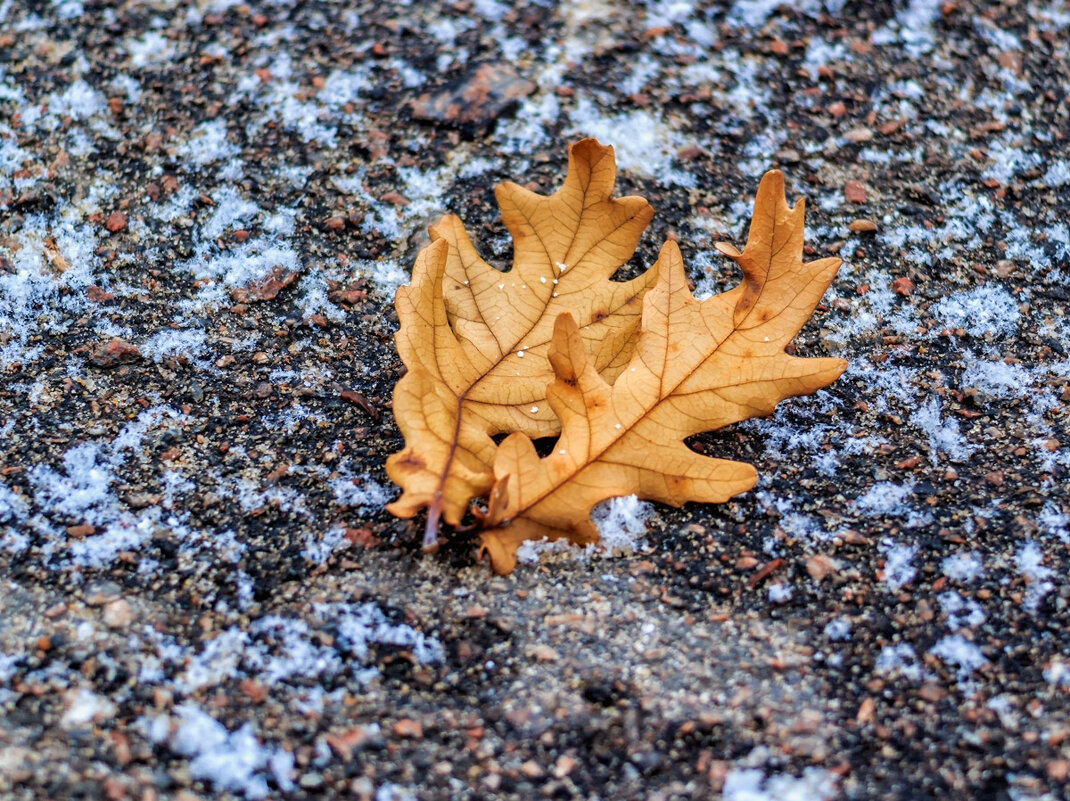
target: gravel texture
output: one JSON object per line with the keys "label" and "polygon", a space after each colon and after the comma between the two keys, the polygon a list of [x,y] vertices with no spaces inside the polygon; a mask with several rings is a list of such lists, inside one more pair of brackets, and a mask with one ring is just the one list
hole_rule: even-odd
{"label": "gravel texture", "polygon": [[[0,0],[0,797],[7,799],[409,798],[1059,799],[1070,789],[1070,430],[1070,143],[1070,3],[1032,0],[933,2],[627,0],[272,3],[207,0],[122,3]],[[587,134],[617,146],[620,192],[647,196],[656,216],[626,274],[650,264],[665,237],[677,238],[700,297],[738,280],[712,242],[743,242],[759,175],[777,166],[808,203],[808,248],[846,261],[795,351],[850,359],[848,373],[823,393],[783,404],[775,416],[695,438],[696,450],[755,463],[760,485],[726,505],[668,509],[623,500],[602,511],[608,550],[533,549],[511,577],[495,578],[461,539],[431,557],[419,553],[420,523],[391,519],[384,457],[401,446],[389,399],[399,373],[391,298],[440,213],[459,213],[487,258],[506,265],[511,249],[493,202],[493,185],[508,178],[548,193],[562,180],[567,143]]]}

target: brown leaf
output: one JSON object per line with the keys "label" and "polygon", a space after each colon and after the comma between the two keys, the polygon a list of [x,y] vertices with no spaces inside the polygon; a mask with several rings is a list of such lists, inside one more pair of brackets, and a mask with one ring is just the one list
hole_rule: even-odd
{"label": "brown leaf", "polygon": [[396,304],[401,325],[395,341],[408,371],[395,387],[393,410],[406,441],[405,449],[387,459],[387,473],[405,492],[387,508],[397,516],[407,518],[430,506],[423,545],[434,548],[440,514],[451,525],[459,524],[471,499],[485,495],[494,483],[495,434],[518,431],[535,438],[558,434],[561,424],[546,404],[546,390],[554,375],[547,358],[555,319],[566,311],[576,320],[578,340],[591,355],[591,368],[612,382],[630,359],[641,310],[641,297],[657,278],[655,270],[625,283],[609,279],[631,256],[653,210],[640,197],[611,198],[616,172],[613,150],[587,138],[569,148],[569,170],[564,184],[553,196],[541,196],[510,182],[499,186],[496,193],[503,220],[514,240],[513,269],[502,273],[481,259],[458,218],[449,215],[430,229],[432,243],[418,255],[411,285],[398,289]]}
{"label": "brown leaf", "polygon": [[689,291],[679,249],[674,242],[665,243],[657,264],[658,284],[644,299],[641,332],[630,362],[612,385],[598,372],[575,320],[568,313],[558,316],[549,353],[556,379],[548,391],[549,406],[562,422],[562,433],[550,456],[539,458],[529,436],[519,432],[503,440],[494,461],[495,480],[481,534],[482,546],[497,573],[511,572],[519,544],[527,539],[566,538],[578,544],[597,542],[598,532],[588,513],[601,500],[632,493],[678,507],[688,501],[721,502],[754,486],[757,472],[751,465],[701,456],[684,445],[686,437],[746,419],[770,414],[781,399],[816,391],[835,380],[847,366],[844,360],[795,358],[783,352],[816,307],[841,262],[836,257],[803,263],[804,203],[787,206],[782,175],[774,170],[764,175],[758,190],[748,242],[742,254],[726,243],[717,247],[741,266],[745,277],[738,287],[699,303]]}

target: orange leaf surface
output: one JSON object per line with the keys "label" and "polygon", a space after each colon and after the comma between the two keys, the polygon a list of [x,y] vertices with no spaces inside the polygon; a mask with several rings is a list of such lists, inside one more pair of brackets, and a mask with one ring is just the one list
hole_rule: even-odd
{"label": "orange leaf surface", "polygon": [[459,524],[471,499],[485,495],[494,482],[492,466],[496,449],[492,435],[519,431],[533,438],[558,434],[561,425],[546,403],[546,388],[553,378],[548,353],[555,317],[566,311],[577,321],[578,335],[591,356],[592,368],[612,382],[631,357],[642,307],[641,297],[657,278],[654,270],[624,283],[609,279],[631,257],[653,211],[642,197],[611,198],[616,172],[613,150],[588,138],[569,149],[569,170],[563,186],[551,196],[541,196],[510,182],[498,186],[496,194],[504,222],[514,240],[513,268],[503,273],[479,257],[457,216],[447,216],[429,230],[433,242],[418,255],[411,284],[398,290],[395,302],[401,324],[395,342],[408,371],[395,388],[393,408],[406,445],[387,460],[387,474],[404,492],[388,509],[398,517],[410,517],[429,506],[424,547],[436,545],[439,514],[451,525]]}
{"label": "orange leaf surface", "polygon": [[689,291],[678,246],[666,243],[655,266],[659,283],[645,296],[638,342],[629,364],[612,384],[599,375],[575,321],[566,313],[557,318],[548,355],[556,377],[548,391],[549,406],[562,422],[562,433],[549,457],[539,458],[529,437],[519,432],[503,440],[494,460],[495,481],[482,525],[482,546],[498,574],[512,571],[518,546],[526,539],[566,538],[581,545],[598,541],[598,531],[588,515],[595,503],[628,493],[680,507],[686,501],[721,502],[754,486],[757,474],[752,465],[702,456],[685,446],[685,437],[772,412],[776,404],[787,397],[811,393],[837,379],[847,362],[832,358],[795,358],[784,350],[812,314],[841,262],[834,257],[803,263],[804,202],[788,207],[781,173],[772,170],[763,177],[758,190],[747,244],[742,254],[728,244],[717,247],[741,266],[745,277],[738,287],[699,303]]}

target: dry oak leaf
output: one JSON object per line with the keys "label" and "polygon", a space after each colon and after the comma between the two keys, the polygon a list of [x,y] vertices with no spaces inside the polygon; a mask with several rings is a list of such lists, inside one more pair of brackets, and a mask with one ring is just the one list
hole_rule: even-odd
{"label": "dry oak leaf", "polygon": [[804,202],[788,207],[781,173],[772,170],[763,177],[758,190],[747,245],[742,253],[723,243],[717,248],[740,264],[745,277],[738,287],[700,302],[690,294],[678,245],[666,242],[656,265],[659,282],[645,297],[637,347],[629,364],[612,385],[594,369],[574,320],[566,313],[557,318],[549,355],[556,377],[548,392],[549,405],[562,422],[562,433],[551,454],[541,459],[527,435],[514,433],[501,443],[494,462],[495,483],[482,524],[481,543],[496,573],[509,573],[515,565],[517,548],[524,540],[563,537],[581,545],[597,542],[598,533],[588,514],[594,505],[608,498],[630,494],[676,506],[688,501],[721,502],[754,486],[757,473],[752,465],[698,455],[683,443],[686,437],[756,416],[769,415],[784,398],[815,392],[838,378],[847,362],[834,358],[795,358],[784,350],[811,315],[841,263],[836,257],[803,263]]}
{"label": "dry oak leaf", "polygon": [[570,146],[568,174],[562,187],[549,197],[506,182],[495,190],[503,221],[514,240],[513,269],[502,272],[481,259],[457,216],[447,216],[429,230],[433,242],[418,255],[411,284],[398,290],[395,301],[400,323],[395,343],[408,371],[394,389],[393,409],[406,446],[387,460],[387,473],[404,491],[387,509],[404,519],[429,506],[423,546],[429,549],[437,544],[439,515],[452,525],[459,525],[472,499],[486,495],[493,483],[494,435],[519,431],[533,438],[556,435],[561,426],[546,404],[546,388],[554,377],[547,356],[555,318],[564,311],[572,314],[595,370],[612,382],[630,359],[642,308],[641,297],[657,278],[653,270],[627,282],[609,280],[632,255],[653,211],[640,197],[611,198],[616,171],[613,149],[588,138]]}

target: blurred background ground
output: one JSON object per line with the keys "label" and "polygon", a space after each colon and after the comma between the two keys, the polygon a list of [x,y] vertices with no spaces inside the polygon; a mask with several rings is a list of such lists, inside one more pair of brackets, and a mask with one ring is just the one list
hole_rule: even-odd
{"label": "blurred background ground", "polygon": [[[406,798],[1051,799],[1065,797],[1070,769],[1068,406],[1070,264],[1070,5],[1064,2],[612,1],[426,3],[48,2],[0,0],[0,798]],[[775,416],[697,438],[696,449],[756,464],[760,485],[727,505],[674,510],[623,500],[602,511],[612,552],[531,549],[513,576],[495,579],[462,542],[430,558],[418,553],[419,526],[390,518],[383,460],[401,444],[388,404],[401,367],[392,346],[392,297],[439,214],[459,213],[487,259],[506,266],[511,248],[493,202],[493,185],[507,178],[548,193],[562,180],[567,143],[585,135],[617,147],[620,192],[647,196],[656,215],[627,273],[648,265],[667,236],[679,240],[699,297],[738,280],[712,242],[743,242],[757,178],[776,166],[808,204],[808,247],[846,262],[795,349],[849,358],[850,370],[825,392],[784,404]]]}

